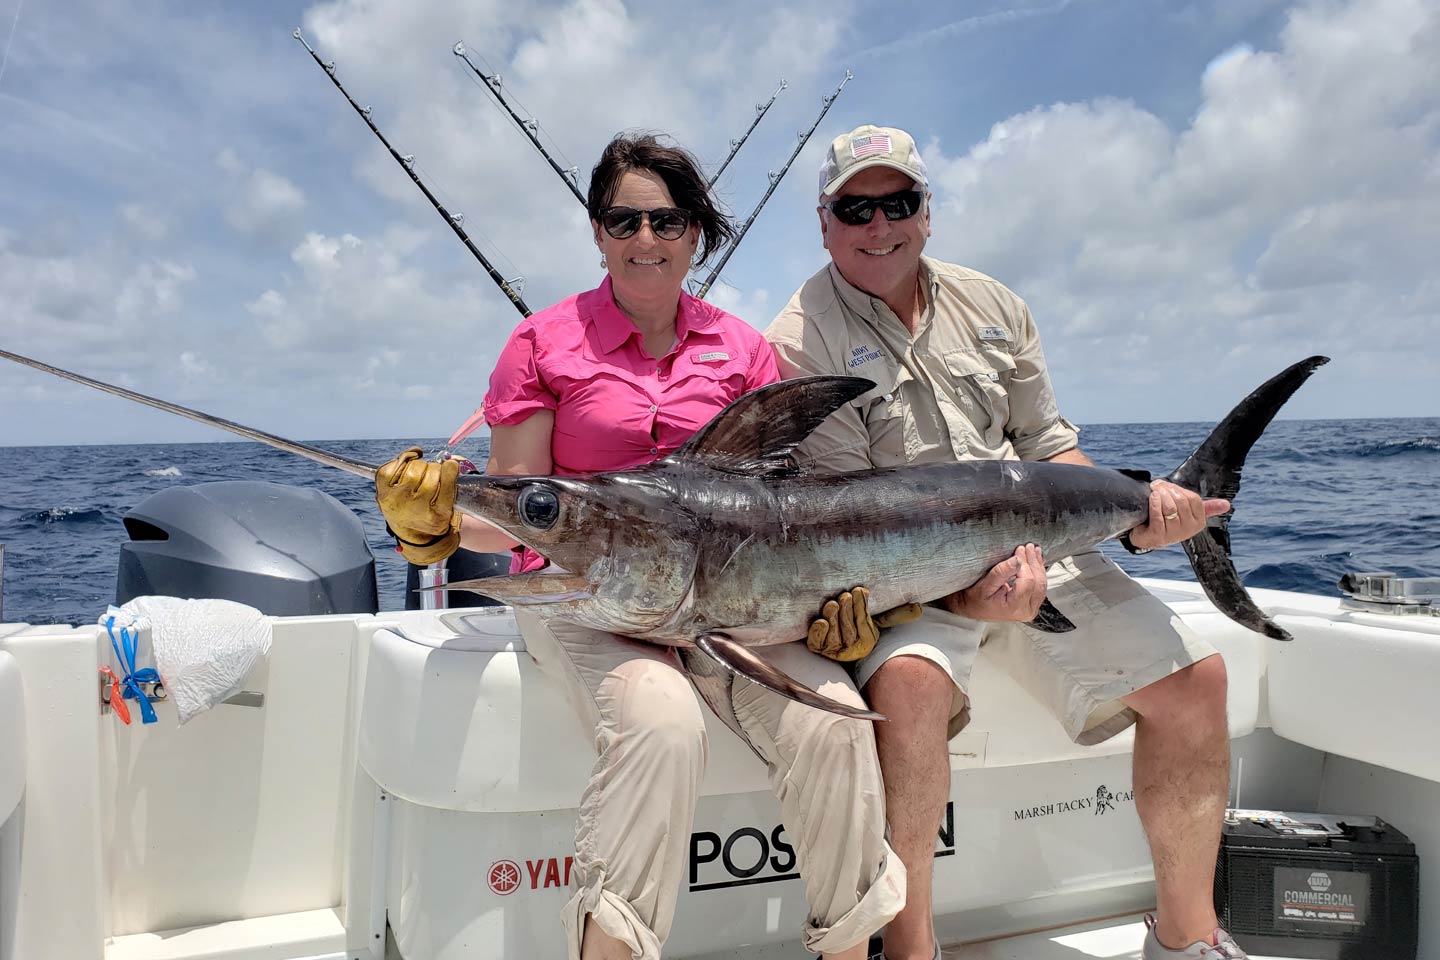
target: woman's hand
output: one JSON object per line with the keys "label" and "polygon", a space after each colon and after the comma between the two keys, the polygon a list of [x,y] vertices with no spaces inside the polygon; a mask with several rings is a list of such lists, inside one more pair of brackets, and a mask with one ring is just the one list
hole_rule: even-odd
{"label": "woman's hand", "polygon": [[459,463],[454,460],[431,462],[421,459],[423,451],[420,447],[411,447],[379,468],[376,477],[376,500],[391,532],[397,537],[402,555],[414,565],[427,565],[449,557],[460,545],[461,516],[455,508]]}
{"label": "woman's hand", "polygon": [[812,622],[806,639],[807,647],[814,652],[838,662],[851,662],[862,659],[874,649],[883,628],[918,619],[923,611],[919,604],[909,603],[883,613],[877,617],[871,617],[868,608],[869,590],[864,587],[857,587],[825,602],[820,617]]}

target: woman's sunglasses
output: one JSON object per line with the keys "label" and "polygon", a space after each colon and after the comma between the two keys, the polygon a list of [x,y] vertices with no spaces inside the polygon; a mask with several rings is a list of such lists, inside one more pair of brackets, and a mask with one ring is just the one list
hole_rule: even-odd
{"label": "woman's sunglasses", "polygon": [[607,234],[615,239],[627,239],[639,230],[643,219],[648,219],[652,232],[661,240],[678,240],[690,226],[691,218],[689,211],[672,207],[664,207],[647,210],[639,210],[624,206],[612,206],[601,210],[599,219]]}
{"label": "woman's sunglasses", "polygon": [[924,200],[923,192],[916,189],[909,189],[879,197],[843,196],[823,204],[842,223],[853,226],[865,225],[871,222],[875,209],[880,209],[888,221],[904,220],[913,216],[920,210]]}

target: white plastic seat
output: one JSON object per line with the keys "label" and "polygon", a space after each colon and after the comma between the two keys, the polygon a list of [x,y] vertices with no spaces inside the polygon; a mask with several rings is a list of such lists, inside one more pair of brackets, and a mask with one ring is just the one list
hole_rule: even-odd
{"label": "white plastic seat", "polygon": [[[371,638],[359,742],[360,763],[373,779],[392,794],[410,802],[456,811],[485,812],[520,812],[574,808],[594,761],[590,735],[558,686],[544,676],[526,652],[509,608],[476,608],[472,610],[411,612],[379,627]],[[702,793],[709,795],[769,791],[765,767],[736,736],[708,714],[711,751]]]}

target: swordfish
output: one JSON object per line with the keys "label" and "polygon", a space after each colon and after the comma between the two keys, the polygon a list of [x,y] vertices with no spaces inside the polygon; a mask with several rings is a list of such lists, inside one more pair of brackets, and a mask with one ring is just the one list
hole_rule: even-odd
{"label": "swordfish", "polygon": [[[876,386],[862,377],[806,377],[767,386],[733,401],[675,453],[635,469],[576,477],[463,475],[458,480],[457,505],[462,512],[492,524],[551,560],[543,571],[447,584],[597,629],[680,649],[681,660],[716,713],[738,732],[728,691],[730,675],[738,674],[794,700],[852,718],[884,719],[804,687],[753,653],[751,647],[801,640],[823,601],[860,584],[870,588],[870,609],[881,612],[909,602],[929,602],[973,584],[1022,543],[1037,543],[1049,558],[1063,557],[1125,533],[1148,518],[1149,476],[1145,472],[1027,461],[966,461],[818,475],[799,470],[793,451],[828,415]],[[1207,497],[1235,498],[1245,456],[1278,410],[1327,358],[1318,356],[1294,364],[1262,385],[1236,407],[1167,479]],[[1229,558],[1228,513],[1183,544],[1199,581],[1222,614],[1279,641],[1291,638],[1251,600]],[[0,350],[5,358],[250,438],[373,480],[376,467]],[[1048,606],[1032,625],[1051,632],[1074,629],[1062,613]]]}
{"label": "swordfish", "polygon": [[[820,475],[799,471],[792,452],[830,413],[875,387],[870,380],[846,377],[807,377],[763,387],[734,401],[673,454],[637,469],[585,476],[460,477],[458,502],[462,511],[490,522],[549,559],[555,570],[450,584],[595,628],[678,648],[711,706],[730,723],[717,681],[729,680],[715,665],[802,702],[849,716],[877,716],[822,697],[773,669],[749,648],[801,639],[824,600],[859,584],[869,587],[871,609],[884,611],[909,602],[927,602],[972,585],[1023,543],[1038,543],[1047,557],[1061,558],[1124,533],[1147,519],[1150,475],[1136,471],[1014,460],[951,462]],[[1246,454],[1280,407],[1327,358],[1315,356],[1290,367],[1247,396],[1167,480],[1208,497],[1234,498]],[[1228,513],[1183,544],[1201,584],[1220,611],[1242,625],[1276,639],[1290,639],[1248,596],[1229,558]],[[1061,633],[1074,626],[1050,605],[1033,625]]]}

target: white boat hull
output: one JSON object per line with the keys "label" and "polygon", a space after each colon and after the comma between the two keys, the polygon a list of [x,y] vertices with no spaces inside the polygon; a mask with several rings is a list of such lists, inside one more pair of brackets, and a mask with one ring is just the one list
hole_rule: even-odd
{"label": "white boat hull", "polygon": [[[264,698],[262,708],[222,705],[182,728],[163,703],[158,724],[126,726],[98,708],[96,666],[110,660],[102,630],[61,627],[0,628],[0,686],[23,677],[20,717],[0,735],[0,756],[23,768],[23,800],[0,814],[0,960],[140,960],[381,958],[387,949],[406,960],[558,957],[575,805],[592,761],[587,731],[524,653],[507,612],[417,613],[276,619],[271,657],[246,685]],[[1155,583],[1180,616],[1214,642],[1228,661],[1239,802],[1246,806],[1380,815],[1406,832],[1420,850],[1422,902],[1421,957],[1440,957],[1440,769],[1430,733],[1440,725],[1440,702],[1426,687],[1440,666],[1440,617],[1404,620],[1341,612],[1335,600],[1260,592],[1260,602],[1298,637],[1289,645],[1263,639],[1225,621],[1188,585]],[[1053,719],[982,652],[975,674],[973,724],[952,742],[952,802],[937,848],[935,896],[938,928],[945,941],[973,940],[1149,908],[1155,899],[1148,855],[1130,792],[1128,733],[1094,749],[1070,745]],[[667,957],[796,956],[804,902],[793,856],[759,762],[718,721],[711,726],[711,759],[691,841],[691,863]]]}

